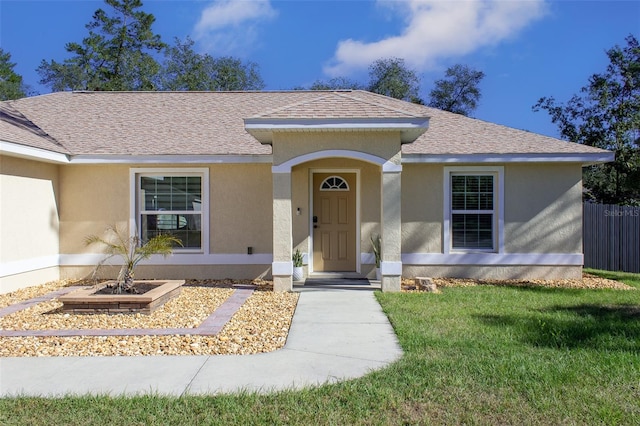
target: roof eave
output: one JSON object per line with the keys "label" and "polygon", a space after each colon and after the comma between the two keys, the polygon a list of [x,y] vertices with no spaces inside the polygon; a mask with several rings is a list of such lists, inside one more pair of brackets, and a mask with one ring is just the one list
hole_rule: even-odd
{"label": "roof eave", "polygon": [[606,150],[606,152],[588,153],[488,153],[466,154],[402,154],[402,163],[555,163],[559,162],[564,163],[579,163],[583,166],[606,163],[614,161],[615,157],[615,153]]}
{"label": "roof eave", "polygon": [[48,150],[14,143],[0,140],[0,154],[15,157],[58,164],[66,164],[70,162],[70,158],[69,155]]}
{"label": "roof eave", "polygon": [[354,118],[300,119],[244,118],[245,130],[260,142],[264,144],[271,144],[273,140],[273,134],[277,132],[343,132],[366,131],[396,131],[401,133],[401,143],[411,143],[427,131],[429,123],[429,117],[413,117],[407,118],[363,119]]}

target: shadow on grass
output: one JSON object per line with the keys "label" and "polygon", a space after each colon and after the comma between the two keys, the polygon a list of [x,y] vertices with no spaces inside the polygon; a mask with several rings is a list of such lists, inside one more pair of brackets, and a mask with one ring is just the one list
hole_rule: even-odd
{"label": "shadow on grass", "polygon": [[555,306],[535,311],[526,311],[521,314],[491,315],[479,315],[475,317],[484,323],[496,327],[509,328],[521,337],[522,341],[536,347],[565,348],[569,349],[578,348],[613,351],[640,351],[640,306],[628,304],[609,305],[591,304],[582,304],[574,306]]}

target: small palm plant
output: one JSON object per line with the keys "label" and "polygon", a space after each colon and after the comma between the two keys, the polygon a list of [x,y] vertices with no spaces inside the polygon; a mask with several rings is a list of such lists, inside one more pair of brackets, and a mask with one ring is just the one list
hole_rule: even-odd
{"label": "small palm plant", "polygon": [[134,271],[137,265],[143,260],[147,259],[154,254],[161,254],[165,257],[172,253],[173,245],[176,244],[182,246],[181,240],[169,234],[160,234],[152,238],[145,242],[136,234],[126,238],[126,231],[120,230],[113,226],[108,226],[105,232],[112,235],[106,239],[95,235],[91,235],[85,238],[85,245],[101,244],[105,247],[104,251],[106,256],[96,267],[94,273],[111,258],[118,256],[122,259],[123,263],[118,275],[114,293],[122,293],[124,292],[135,293],[133,286]]}

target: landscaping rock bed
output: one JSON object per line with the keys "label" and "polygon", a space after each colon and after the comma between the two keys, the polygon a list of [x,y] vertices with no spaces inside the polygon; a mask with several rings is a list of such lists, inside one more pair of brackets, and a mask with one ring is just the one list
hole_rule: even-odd
{"label": "landscaping rock bed", "polygon": [[[582,279],[537,280],[484,280],[453,278],[431,278],[437,287],[468,287],[482,285],[525,287],[542,287],[561,288],[584,289],[605,289],[628,290],[635,290],[635,288],[614,280],[599,277],[584,273]],[[403,279],[401,288],[405,291],[425,291],[412,279]]]}
{"label": "landscaping rock bed", "polygon": [[[62,329],[169,328],[195,328],[232,294],[234,285],[252,284],[257,286],[256,290],[216,336],[179,335],[159,336],[89,336],[67,337],[4,337],[0,339],[0,356],[93,356],[249,354],[273,351],[282,347],[285,343],[298,298],[298,293],[273,293],[271,283],[264,281],[187,281],[180,296],[170,301],[150,315],[135,314],[105,315],[75,315],[62,313],[60,309],[62,304],[56,300],[39,304],[34,307],[0,318],[0,328],[6,330]],[[63,286],[78,283],[59,282],[17,291],[8,295],[0,295],[0,308],[48,293]]]}

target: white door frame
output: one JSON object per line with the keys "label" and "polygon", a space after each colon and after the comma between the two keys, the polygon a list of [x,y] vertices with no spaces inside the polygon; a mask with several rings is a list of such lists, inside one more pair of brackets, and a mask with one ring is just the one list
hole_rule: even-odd
{"label": "white door frame", "polygon": [[346,168],[313,168],[309,170],[309,236],[308,265],[309,273],[313,273],[313,254],[314,240],[313,214],[314,188],[314,174],[319,173],[351,173],[356,175],[356,192],[355,197],[356,201],[355,236],[356,239],[355,243],[356,273],[361,273],[361,238],[360,215],[360,169]]}

